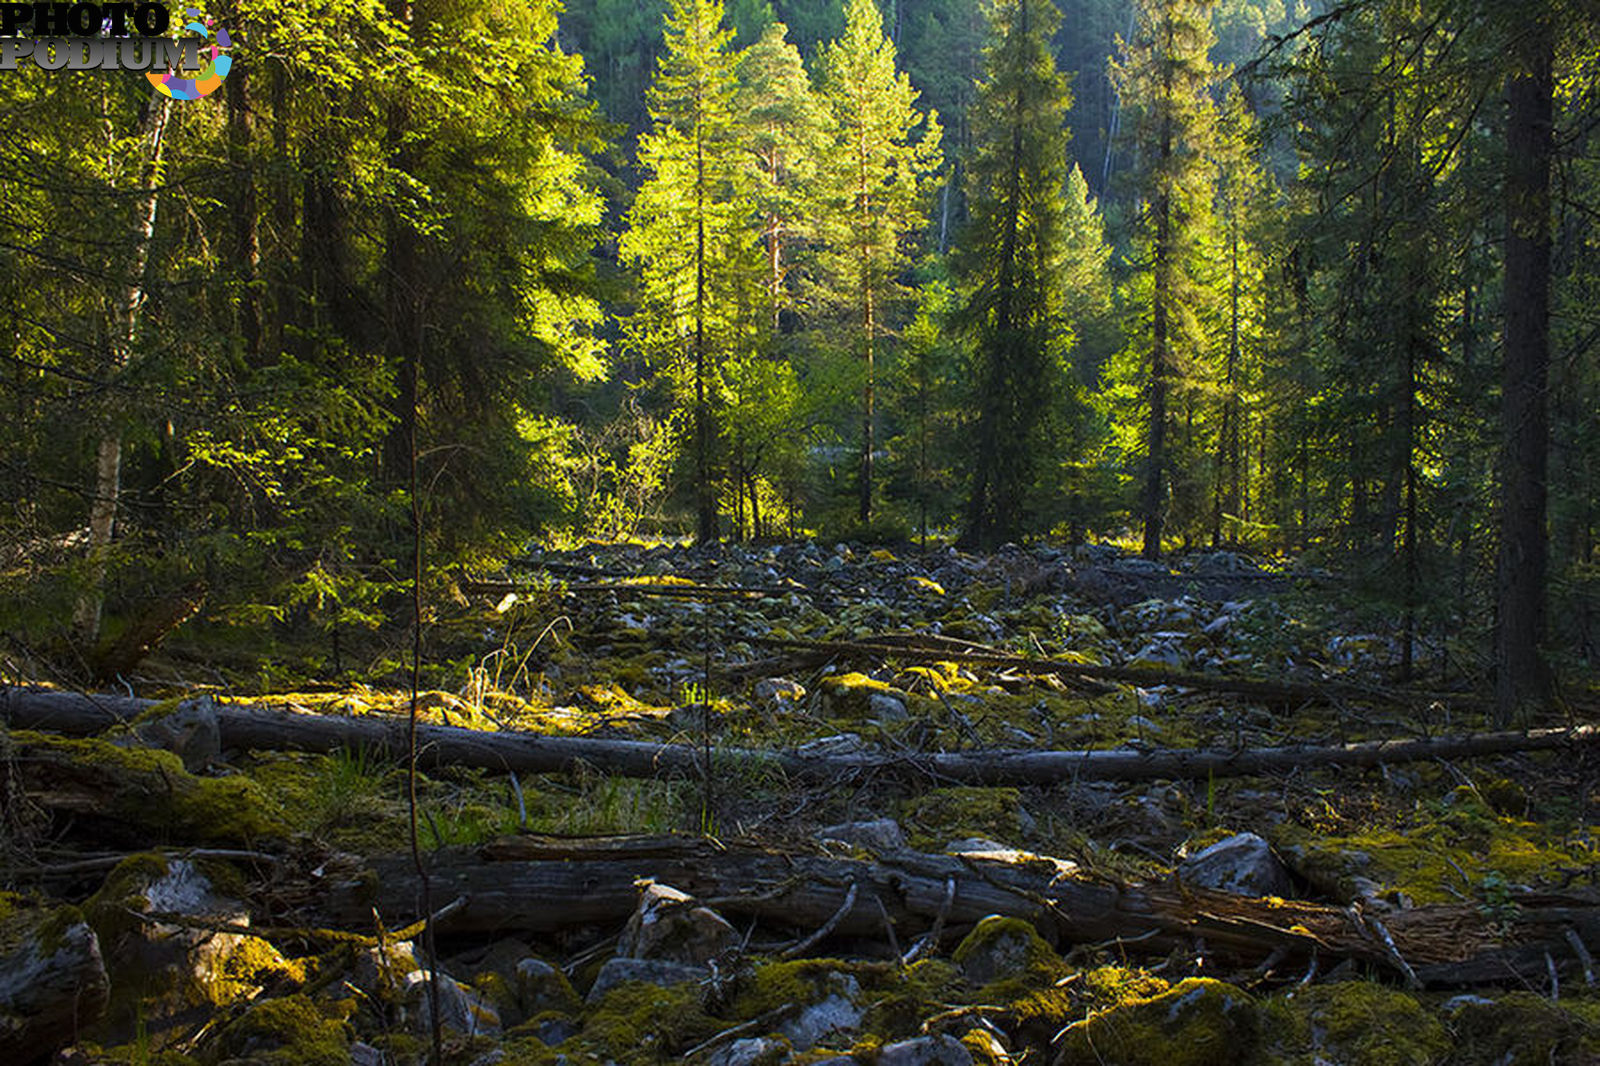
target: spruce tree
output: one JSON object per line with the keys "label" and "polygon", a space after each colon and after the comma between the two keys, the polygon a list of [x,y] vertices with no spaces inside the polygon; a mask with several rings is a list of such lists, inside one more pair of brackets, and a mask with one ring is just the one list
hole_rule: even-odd
{"label": "spruce tree", "polygon": [[1112,68],[1140,162],[1136,177],[1140,204],[1139,229],[1130,294],[1134,317],[1129,326],[1130,355],[1139,362],[1145,411],[1144,458],[1138,507],[1143,526],[1143,556],[1153,559],[1160,555],[1166,516],[1174,400],[1193,400],[1178,391],[1199,376],[1198,360],[1209,345],[1202,316],[1207,302],[1203,242],[1208,236],[1212,174],[1207,162],[1214,140],[1214,111],[1211,94],[1215,73],[1208,55],[1214,41],[1210,20],[1214,0],[1138,0],[1136,41],[1124,46],[1125,58]]}
{"label": "spruce tree", "polygon": [[833,118],[836,137],[830,174],[831,202],[825,216],[825,235],[829,249],[825,259],[836,301],[849,312],[863,371],[859,481],[859,520],[868,523],[872,515],[877,343],[887,328],[885,307],[901,295],[894,280],[908,262],[907,239],[924,225],[923,199],[940,164],[939,146],[941,131],[936,114],[923,114],[916,108],[917,93],[905,75],[895,73],[896,49],[884,34],[882,20],[874,0],[848,0],[844,35],[821,50],[822,92]]}
{"label": "spruce tree", "polygon": [[1062,359],[1072,342],[1072,329],[1064,314],[1063,266],[1068,254],[1066,119],[1071,100],[1066,80],[1056,68],[1050,45],[1061,18],[1051,0],[1001,0],[993,12],[992,36],[972,118],[976,146],[967,168],[970,220],[960,261],[969,291],[962,319],[974,339],[978,406],[976,452],[967,507],[965,540],[985,546],[1018,536],[1024,525],[1023,509],[1040,462],[1040,430],[1059,382]]}

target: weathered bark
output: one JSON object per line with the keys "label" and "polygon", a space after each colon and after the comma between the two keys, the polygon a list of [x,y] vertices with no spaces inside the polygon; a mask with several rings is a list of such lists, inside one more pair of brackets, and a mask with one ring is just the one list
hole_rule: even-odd
{"label": "weathered bark", "polygon": [[95,654],[95,675],[98,680],[108,681],[130,671],[171,633],[200,611],[206,596],[206,587],[203,581],[195,581],[170,596],[165,597],[152,604],[119,636]]}
{"label": "weathered bark", "polygon": [[[1473,734],[1443,737],[1240,749],[1051,751],[1004,749],[902,755],[871,751],[826,755],[719,746],[710,754],[714,764],[773,767],[795,780],[829,781],[857,773],[894,773],[963,784],[1043,784],[1096,780],[1201,779],[1286,772],[1309,766],[1368,767],[1386,763],[1478,757],[1513,752],[1571,749],[1600,742],[1600,727]],[[704,757],[700,746],[596,738],[484,732],[449,726],[418,726],[419,766],[465,766],[517,772],[566,772],[582,766],[617,775],[646,778],[701,774]],[[216,715],[222,749],[311,751],[362,750],[398,759],[407,753],[405,720],[380,716],[348,717],[295,713],[252,706],[218,705]],[[77,736],[99,732],[148,710],[152,701],[17,688],[0,689],[0,720],[14,728],[49,730]]]}
{"label": "weathered bark", "polygon": [[44,1059],[49,1053],[75,1039],[79,1030],[102,1015],[109,998],[109,982],[95,933],[87,924],[80,922],[51,937],[48,947],[37,932],[15,950],[0,957],[0,1062],[27,1063]]}
{"label": "weathered bark", "polygon": [[1544,601],[1548,552],[1546,511],[1549,428],[1548,413],[1551,167],[1553,155],[1554,31],[1547,11],[1517,24],[1519,38],[1513,42],[1516,70],[1510,81],[1506,168],[1505,308],[1502,407],[1501,504],[1495,641],[1496,715],[1501,724],[1548,696],[1548,676],[1540,651],[1545,622]]}
{"label": "weathered bark", "polygon": [[[547,932],[586,924],[622,924],[637,906],[636,878],[646,876],[688,892],[723,912],[807,932],[836,918],[835,935],[882,937],[886,912],[902,942],[931,926],[943,911],[949,927],[968,926],[993,913],[1028,919],[1051,941],[1072,943],[1138,939],[1154,953],[1204,940],[1208,956],[1247,966],[1276,953],[1283,962],[1346,958],[1403,972],[1408,968],[1424,983],[1465,983],[1543,979],[1547,952],[1562,968],[1579,968],[1565,931],[1572,928],[1586,945],[1600,944],[1600,908],[1590,899],[1552,896],[1528,897],[1508,925],[1471,904],[1423,907],[1374,916],[1349,908],[1316,903],[1237,896],[1171,881],[1133,886],[1077,877],[1072,863],[1015,852],[942,855],[902,852],[871,861],[770,852],[757,847],[677,837],[617,838],[599,841],[522,837],[494,842],[478,853],[447,853],[431,873],[438,885],[467,902],[440,925],[445,933]],[[334,887],[325,905],[331,922],[363,923],[374,906],[390,921],[410,919],[415,907],[407,859],[377,861],[376,875]],[[841,907],[853,885],[857,894],[851,907]]]}
{"label": "weathered bark", "polygon": [[[141,123],[139,143],[144,154],[139,166],[140,183],[134,203],[135,216],[123,284],[115,296],[110,315],[107,372],[112,379],[123,374],[132,361],[145,294],[144,275],[156,223],[160,187],[159,179],[172,98],[159,94],[148,103]],[[99,636],[108,555],[116,521],[121,485],[122,428],[115,413],[107,416],[99,439],[89,518],[89,577],[75,607],[74,628],[81,639],[90,644]]]}

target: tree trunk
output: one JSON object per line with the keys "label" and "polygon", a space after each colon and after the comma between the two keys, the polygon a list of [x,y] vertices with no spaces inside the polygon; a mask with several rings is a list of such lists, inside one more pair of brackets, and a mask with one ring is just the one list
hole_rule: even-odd
{"label": "tree trunk", "polygon": [[[714,765],[780,769],[790,780],[831,781],[852,773],[896,773],[956,784],[1054,784],[1062,781],[1192,779],[1283,773],[1311,766],[1369,767],[1387,763],[1480,757],[1511,752],[1586,748],[1600,742],[1600,726],[1407,739],[1262,748],[1059,751],[1004,749],[894,755],[870,750],[833,755],[719,746],[710,753]],[[699,775],[705,757],[700,747],[647,741],[487,732],[449,726],[418,726],[419,765],[426,767],[478,767],[505,772],[568,772],[584,766],[606,773],[639,778]],[[405,720],[377,716],[355,717],[302,714],[246,705],[217,705],[215,712],[222,750],[367,751],[400,760],[408,750]],[[16,688],[0,690],[0,719],[14,729],[50,730],[75,736],[100,732],[149,710],[154,701]]]}
{"label": "tree trunk", "polygon": [[[1586,945],[1600,944],[1600,909],[1587,899],[1552,896],[1530,897],[1508,918],[1470,904],[1429,906],[1397,911],[1375,920],[1350,907],[1240,896],[1172,881],[1138,885],[1075,877],[1076,864],[1015,852],[937,855],[903,851],[873,861],[770,852],[759,847],[677,837],[574,839],[517,836],[490,843],[477,853],[449,852],[433,870],[435,882],[466,901],[440,922],[445,933],[502,936],[512,933],[548,933],[583,925],[623,925],[636,908],[641,875],[686,892],[723,913],[807,933],[831,921],[834,935],[882,938],[891,924],[902,943],[941,920],[957,932],[994,913],[1027,920],[1052,942],[1141,941],[1150,954],[1193,948],[1202,939],[1208,956],[1241,967],[1275,956],[1283,965],[1303,967],[1312,959],[1349,959],[1437,985],[1544,979],[1550,967],[1579,971],[1567,930],[1572,929]],[[369,924],[373,908],[396,924],[417,917],[410,861],[394,858],[374,862],[374,874],[333,886],[323,906],[331,924]]]}
{"label": "tree trunk", "polygon": [[1548,441],[1549,304],[1551,237],[1550,169],[1553,152],[1553,28],[1548,14],[1516,23],[1521,36],[1512,44],[1516,70],[1509,83],[1509,118],[1507,127],[1504,358],[1503,363],[1500,545],[1498,554],[1495,644],[1495,700],[1497,721],[1502,725],[1549,696],[1549,680],[1540,649],[1545,627],[1544,601],[1548,550],[1546,520]]}
{"label": "tree trunk", "polygon": [[[114,378],[127,369],[132,359],[145,292],[144,275],[156,221],[159,198],[159,177],[172,98],[160,93],[147,102],[140,129],[140,142],[144,155],[135,212],[135,223],[123,286],[116,297],[109,331],[108,376]],[[122,428],[115,413],[108,413],[98,446],[89,520],[89,577],[77,603],[73,623],[79,639],[91,645],[98,639],[109,550],[116,522],[120,491]]]}

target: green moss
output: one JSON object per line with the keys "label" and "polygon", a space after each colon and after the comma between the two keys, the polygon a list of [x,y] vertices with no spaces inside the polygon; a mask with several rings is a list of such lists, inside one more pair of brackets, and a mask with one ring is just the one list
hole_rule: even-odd
{"label": "green moss", "polygon": [[253,1006],[239,1019],[225,1027],[219,1037],[220,1058],[248,1058],[253,1066],[322,1066],[349,1061],[349,1049],[353,1036],[343,1014],[326,1012],[304,995],[299,994],[265,1001]]}
{"label": "green moss", "polygon": [[924,850],[940,849],[951,840],[967,837],[984,837],[1011,844],[1017,843],[1021,835],[1019,790],[1011,787],[990,788],[962,786],[932,790],[903,804],[901,818],[912,846]]}
{"label": "green moss", "polygon": [[849,673],[825,678],[819,685],[823,714],[830,718],[855,720],[869,716],[872,695],[893,695],[903,700],[905,695],[888,684],[858,672]]}
{"label": "green moss", "polygon": [[1257,1014],[1251,999],[1236,987],[1209,979],[1189,978],[1152,999],[1130,1001],[1070,1026],[1062,1037],[1057,1063],[1061,1066],[1230,1066],[1244,1059],[1257,1038]]}
{"label": "green moss", "polygon": [[1455,1039],[1455,1054],[1451,1057],[1452,1066],[1539,1066],[1554,1062],[1567,1063],[1592,1062],[1600,1058],[1600,1003],[1592,1001],[1566,1001],[1560,1006],[1532,993],[1518,991],[1494,996],[1494,1003],[1468,1003],[1447,1015],[1447,1024]]}
{"label": "green moss", "polygon": [[1021,918],[994,916],[984,917],[953,953],[953,959],[972,980],[982,985],[976,999],[983,1003],[1001,1003],[1013,1001],[1031,992],[1050,987],[1069,971],[1067,965],[1031,924]]}
{"label": "green moss", "polygon": [[214,974],[201,984],[201,994],[211,1006],[224,1006],[252,998],[268,983],[288,982],[297,985],[306,981],[306,968],[303,963],[287,959],[270,943],[258,937],[242,937],[233,947]]}
{"label": "green moss", "polygon": [[862,1031],[887,1043],[917,1035],[924,1020],[943,1009],[952,998],[960,983],[959,975],[955,967],[945,960],[923,959],[907,968],[899,980],[890,979],[881,983],[871,973],[865,986],[869,1005],[862,1019]]}
{"label": "green moss", "polygon": [[743,989],[735,1004],[734,1012],[740,1018],[752,1018],[787,1004],[807,1005],[820,1001],[836,989],[841,974],[854,975],[859,966],[834,959],[823,958],[768,962],[757,966],[748,986]]}
{"label": "green moss", "polygon": [[1391,817],[1383,827],[1345,835],[1325,834],[1293,826],[1280,827],[1272,841],[1295,870],[1325,892],[1346,899],[1360,894],[1360,878],[1371,879],[1419,904],[1456,902],[1484,894],[1484,883],[1538,884],[1559,868],[1585,868],[1593,862],[1592,851],[1571,845],[1548,827],[1497,813],[1477,790],[1462,785],[1440,801],[1416,805],[1407,824],[1395,825]]}
{"label": "green moss", "polygon": [[581,1037],[603,1053],[630,1062],[672,1060],[677,1053],[707,1038],[724,1025],[704,1012],[697,985],[687,983],[665,988],[645,983],[628,983],[607,992],[601,1002],[589,1011]]}
{"label": "green moss", "polygon": [[1313,1061],[1318,1058],[1330,1061],[1360,1063],[1364,1066],[1423,1066],[1444,1061],[1452,1043],[1442,1024],[1409,995],[1368,982],[1353,981],[1318,986],[1275,1001],[1265,1009],[1263,1034],[1271,1039],[1263,1048],[1282,1061]]}
{"label": "green moss", "polygon": [[162,750],[124,748],[96,738],[72,739],[18,731],[12,739],[29,749],[31,758],[52,764],[39,772],[65,791],[81,790],[101,803],[100,813],[145,838],[174,837],[185,841],[248,844],[260,839],[286,836],[289,827],[281,805],[246,776],[202,777],[187,773],[177,755]]}

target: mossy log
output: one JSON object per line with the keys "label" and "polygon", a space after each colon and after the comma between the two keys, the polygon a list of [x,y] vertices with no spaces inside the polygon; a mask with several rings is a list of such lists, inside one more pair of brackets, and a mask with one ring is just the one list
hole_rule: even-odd
{"label": "mossy log", "polygon": [[[1430,985],[1542,982],[1551,966],[1581,976],[1584,963],[1571,942],[1600,947],[1600,905],[1590,898],[1544,895],[1520,897],[1516,913],[1491,915],[1473,905],[1439,905],[1375,914],[1320,903],[1239,896],[1186,885],[1177,880],[1131,886],[1083,876],[1059,860],[1013,852],[938,855],[904,852],[870,860],[783,853],[695,838],[636,837],[590,840],[525,836],[500,840],[474,852],[444,853],[431,872],[434,894],[460,895],[467,902],[439,926],[443,933],[547,932],[587,925],[621,925],[637,905],[636,879],[647,877],[683,890],[725,913],[806,933],[833,921],[833,935],[887,939],[885,915],[903,944],[941,920],[954,932],[993,914],[1025,919],[1056,944],[1120,942],[1150,952],[1200,948],[1209,957],[1229,965],[1254,966],[1271,957],[1281,972],[1351,958]],[[361,922],[376,908],[389,922],[413,918],[418,886],[408,857],[375,862],[373,873],[335,888],[327,904],[332,921]]]}
{"label": "mossy log", "polygon": [[[1466,758],[1544,750],[1568,750],[1600,741],[1600,726],[1573,727],[1328,744],[1228,749],[1143,749],[1069,750],[993,749],[905,754],[868,751],[828,754],[718,746],[711,753],[714,766],[768,768],[793,780],[830,781],[864,773],[893,774],[967,785],[1051,784],[1072,781],[1110,780],[1203,779],[1275,773],[1316,766],[1368,767],[1386,763]],[[582,766],[611,774],[643,778],[700,775],[704,753],[698,745],[634,740],[478,731],[453,726],[421,725],[417,736],[419,765],[428,768],[453,766],[536,773],[569,771]],[[223,749],[311,751],[364,750],[399,759],[408,750],[405,720],[395,716],[336,716],[298,713],[256,706],[219,704],[215,709]],[[154,705],[149,701],[14,687],[0,690],[0,723],[79,736],[93,734],[130,720]]]}

